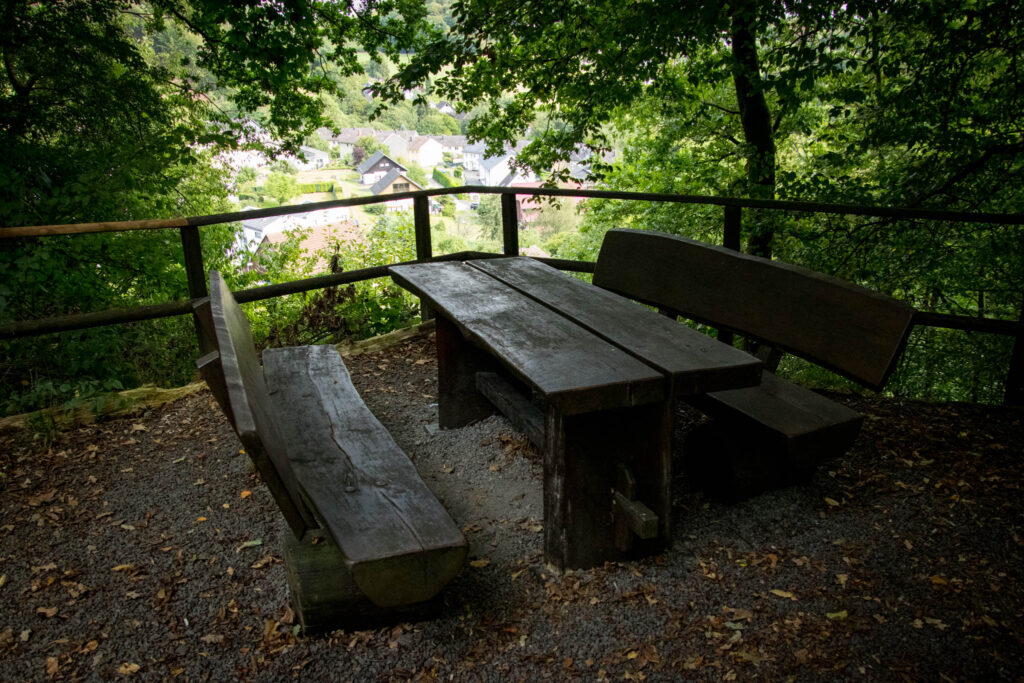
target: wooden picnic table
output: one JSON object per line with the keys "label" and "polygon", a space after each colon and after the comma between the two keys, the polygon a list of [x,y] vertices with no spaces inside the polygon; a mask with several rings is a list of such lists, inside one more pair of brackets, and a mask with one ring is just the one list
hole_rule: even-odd
{"label": "wooden picnic table", "polygon": [[660,552],[670,541],[672,399],[759,384],[762,364],[754,358],[620,296],[588,284],[530,258],[510,257],[391,267],[393,280],[428,302],[436,312],[439,385],[439,423],[442,428],[458,428],[493,414],[497,405],[541,447],[544,457],[545,560],[557,569],[589,567],[608,561]]}

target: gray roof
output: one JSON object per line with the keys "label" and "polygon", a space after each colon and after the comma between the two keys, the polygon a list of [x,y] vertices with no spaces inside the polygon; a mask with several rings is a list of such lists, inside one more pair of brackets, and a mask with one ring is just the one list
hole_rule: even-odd
{"label": "gray roof", "polygon": [[397,168],[403,169],[403,171],[407,170],[404,166],[395,161],[381,151],[376,151],[369,157],[362,162],[357,168],[357,173],[362,174],[370,170],[376,164],[383,159],[386,158]]}
{"label": "gray roof", "polygon": [[[399,177],[405,177],[402,172],[397,168],[393,168],[382,178],[370,188],[371,194],[378,195],[386,189]],[[410,179],[406,178],[409,182],[418,189],[422,189],[420,186]]]}
{"label": "gray roof", "polygon": [[510,158],[511,155],[505,154],[500,156],[490,157],[485,157],[481,162],[481,169],[490,170],[498,165],[502,162]]}
{"label": "gray roof", "polygon": [[240,222],[243,228],[253,230],[261,233],[266,226],[280,219],[280,216],[268,216],[270,217],[242,219]]}

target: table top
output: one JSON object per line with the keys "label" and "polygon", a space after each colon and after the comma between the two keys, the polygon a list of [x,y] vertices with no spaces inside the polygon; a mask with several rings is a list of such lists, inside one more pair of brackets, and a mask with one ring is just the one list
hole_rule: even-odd
{"label": "table top", "polygon": [[396,282],[429,302],[439,313],[454,324],[467,339],[492,353],[517,377],[532,386],[567,414],[644,404],[668,398],[755,385],[760,381],[761,363],[754,358],[620,296],[588,284],[528,257],[510,257],[459,262],[442,262],[391,267],[390,272]]}

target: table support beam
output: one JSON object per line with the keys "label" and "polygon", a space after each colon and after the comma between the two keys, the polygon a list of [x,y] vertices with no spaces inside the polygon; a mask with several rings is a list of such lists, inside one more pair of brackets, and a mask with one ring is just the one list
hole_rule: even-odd
{"label": "table support beam", "polygon": [[494,372],[497,364],[489,356],[466,341],[456,326],[440,314],[436,319],[436,342],[438,366],[438,388],[439,426],[444,429],[458,428],[486,418],[496,412],[494,405],[477,389],[477,372]]}
{"label": "table support beam", "polygon": [[[544,480],[545,562],[557,571],[597,566],[605,562],[656,554],[670,545],[671,494],[671,458],[670,441],[672,416],[671,401],[565,417],[552,406],[548,406],[545,419]],[[658,517],[658,531],[653,539],[636,538],[626,553],[617,547],[613,504],[619,463],[629,468],[636,476],[636,500],[648,507]]]}

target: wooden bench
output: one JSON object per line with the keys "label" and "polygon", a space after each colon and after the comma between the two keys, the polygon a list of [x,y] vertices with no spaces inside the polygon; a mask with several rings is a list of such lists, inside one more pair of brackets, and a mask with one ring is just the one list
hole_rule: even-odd
{"label": "wooden bench", "polygon": [[[897,363],[911,329],[914,310],[906,304],[845,281],[782,262],[752,256],[676,236],[640,230],[610,230],[602,243],[593,280],[595,285],[720,329],[737,333],[811,361],[874,390],[881,389]],[[765,371],[760,386],[691,397],[690,402],[714,419],[707,426],[695,431],[685,450],[686,467],[707,487],[724,497],[737,498],[804,479],[822,462],[843,454],[852,444],[864,419],[859,413]]]}
{"label": "wooden bench", "polygon": [[405,454],[361,400],[336,349],[330,346],[304,346],[265,350],[261,369],[246,317],[218,272],[210,271],[210,296],[196,307],[196,316],[212,350],[196,362],[295,535],[285,540],[285,561],[293,606],[304,628],[315,631],[424,617],[435,613],[438,592],[462,569],[467,550],[465,537],[426,486]]}

